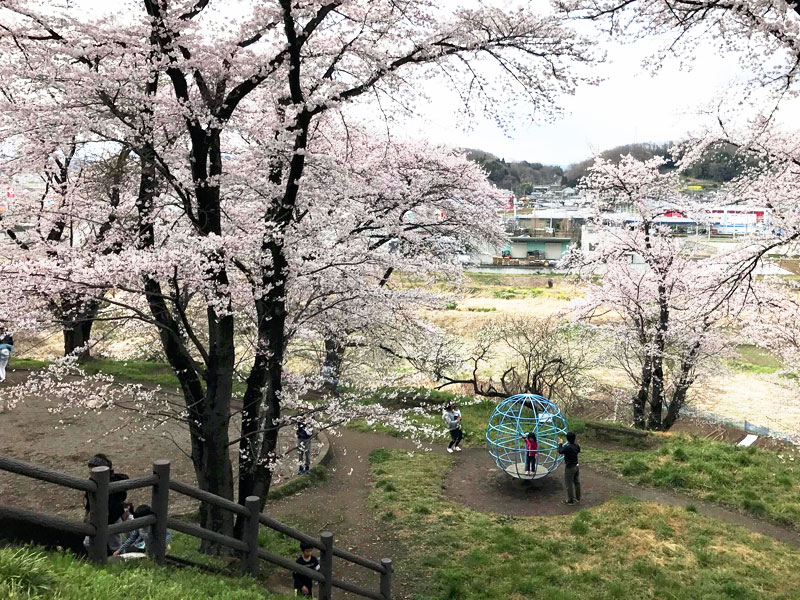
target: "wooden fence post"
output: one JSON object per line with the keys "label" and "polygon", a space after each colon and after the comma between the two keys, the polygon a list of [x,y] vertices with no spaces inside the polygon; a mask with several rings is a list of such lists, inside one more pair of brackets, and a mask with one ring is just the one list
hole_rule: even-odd
{"label": "wooden fence post", "polygon": [[156,523],[152,526],[153,538],[147,550],[156,563],[163,564],[165,560],[167,545],[167,525],[169,502],[170,460],[160,459],[153,462],[153,473],[158,479],[157,483],[152,486],[151,507],[156,518]]}
{"label": "wooden fence post", "polygon": [[391,559],[383,558],[380,562],[385,569],[385,573],[382,573],[380,579],[380,592],[384,600],[391,600],[392,598],[393,563]]}
{"label": "wooden fence post", "polygon": [[243,540],[247,545],[247,551],[245,555],[243,563],[244,571],[254,577],[258,576],[260,559],[258,554],[259,544],[259,534],[260,498],[256,496],[248,496],[245,500],[245,506],[248,510],[249,514],[244,525]]}
{"label": "wooden fence post", "polygon": [[88,550],[89,558],[92,562],[102,563],[106,561],[108,553],[108,539],[109,495],[110,469],[106,466],[92,468],[90,477],[97,487],[96,492],[89,492],[89,502],[90,506],[89,523],[95,527],[95,535],[91,536]]}
{"label": "wooden fence post", "polygon": [[323,548],[320,555],[320,570],[325,579],[320,585],[319,600],[331,600],[332,596],[333,564],[333,534],[330,532],[322,532],[320,538]]}

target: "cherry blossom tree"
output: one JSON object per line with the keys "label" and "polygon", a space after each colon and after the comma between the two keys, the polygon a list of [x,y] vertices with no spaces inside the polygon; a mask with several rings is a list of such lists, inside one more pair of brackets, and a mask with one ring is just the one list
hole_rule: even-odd
{"label": "cherry blossom tree", "polygon": [[565,320],[562,314],[545,318],[527,317],[511,317],[491,320],[475,333],[474,339],[466,340],[445,330],[429,326],[426,336],[398,336],[384,344],[384,351],[409,362],[417,371],[426,375],[435,383],[436,389],[443,389],[453,385],[463,386],[477,396],[500,398],[522,393],[540,394],[567,406],[576,400],[587,384],[586,374],[592,364],[588,331],[584,326]]}
{"label": "cherry blossom tree", "polygon": [[628,219],[612,220],[610,213],[597,212],[594,222],[596,241],[593,248],[584,248],[569,259],[573,269],[585,279],[590,291],[581,305],[575,308],[577,315],[597,324],[609,340],[612,355],[628,377],[634,389],[631,400],[634,426],[658,430],[668,430],[678,418],[701,366],[724,349],[727,340],[723,334],[752,297],[742,278],[741,266],[744,256],[752,256],[751,249],[737,247],[729,252],[707,255],[659,224],[660,217],[675,212],[702,218],[702,209],[680,195],[677,172],[659,172],[664,160],[659,157],[643,162],[626,155],[617,166],[603,159],[597,159],[584,182],[586,197],[595,207],[624,206],[630,211]]}
{"label": "cherry blossom tree", "polygon": [[[377,2],[358,0],[254,2],[231,14],[227,3],[209,1],[143,0],[113,14],[81,15],[74,3],[55,9],[45,2],[15,0],[4,3],[0,16],[3,78],[36,114],[58,115],[101,147],[128,148],[138,164],[138,182],[127,189],[134,209],[119,237],[128,241],[122,251],[81,261],[68,279],[83,289],[111,288],[146,301],[146,312],[134,301],[122,307],[157,327],[166,358],[181,383],[192,440],[192,457],[200,487],[228,498],[235,496],[228,427],[237,368],[237,333],[247,329],[252,335],[240,413],[238,497],[266,496],[271,480],[270,466],[284,409],[301,396],[306,385],[290,386],[284,359],[293,326],[290,303],[307,289],[290,285],[325,273],[324,289],[334,289],[336,268],[315,266],[327,238],[301,235],[300,226],[325,233],[324,223],[340,218],[361,229],[362,245],[352,244],[346,258],[354,268],[370,262],[369,243],[398,241],[401,256],[405,238],[417,236],[421,246],[428,239],[425,226],[411,227],[411,213],[424,224],[430,216],[420,209],[398,211],[402,218],[370,239],[371,220],[382,215],[380,206],[359,205],[351,190],[338,199],[309,174],[315,161],[325,170],[324,150],[314,152],[336,120],[353,120],[348,106],[370,96],[383,105],[405,105],[414,97],[422,79],[440,74],[462,92],[466,107],[502,108],[511,91],[540,114],[552,114],[558,94],[572,91],[578,79],[574,66],[589,60],[588,45],[563,25],[557,16],[486,6],[476,9],[442,10],[425,1]],[[202,525],[224,533],[232,530],[231,516],[204,506]],[[55,265],[40,262],[35,277],[57,279],[64,276]],[[345,142],[339,156],[345,167],[352,166],[349,151],[359,146]],[[470,206],[457,201],[458,183],[451,194],[454,216]],[[338,289],[324,297],[343,304],[349,293]],[[392,180],[414,192],[414,181]],[[379,194],[392,198],[391,186]]]}
{"label": "cherry blossom tree", "polygon": [[[19,193],[12,211],[1,218],[5,233],[12,243],[7,246],[8,260],[18,268],[28,260],[35,264],[43,256],[58,266],[62,273],[61,281],[52,281],[45,287],[36,279],[17,277],[13,269],[6,273],[7,280],[22,300],[9,309],[9,315],[24,315],[29,322],[37,314],[36,327],[29,324],[21,329],[40,329],[52,324],[62,329],[65,355],[74,355],[83,361],[90,357],[91,331],[100,311],[105,289],[89,290],[77,288],[69,282],[70,264],[75,255],[87,252],[108,253],[119,251],[121,245],[107,237],[120,213],[120,191],[130,153],[126,147],[107,160],[85,163],[77,154],[81,143],[72,136],[65,145],[56,140],[30,139],[21,144],[20,138],[15,138],[15,152],[4,168],[7,176],[38,174],[41,185],[36,191]],[[93,211],[91,220],[81,213],[88,210]],[[28,172],[17,172],[18,165]]]}

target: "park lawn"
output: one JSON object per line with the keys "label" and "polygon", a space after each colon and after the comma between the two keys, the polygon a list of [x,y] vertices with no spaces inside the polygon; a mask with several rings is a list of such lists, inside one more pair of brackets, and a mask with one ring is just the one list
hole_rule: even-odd
{"label": "park lawn", "polygon": [[405,562],[399,564],[398,579],[412,579],[416,600],[597,599],[657,598],[674,600],[757,599],[794,599],[800,595],[800,552],[779,542],[683,509],[662,506],[621,497],[598,507],[568,516],[519,518],[484,514],[446,500],[441,484],[451,466],[451,457],[421,453],[413,455],[379,449],[370,455],[375,485],[371,493],[371,505],[390,531],[409,550]]}
{"label": "park lawn", "polygon": [[99,567],[64,552],[44,552],[24,547],[0,547],[0,599],[7,600],[37,599],[72,600],[127,598],[139,600],[185,600],[189,598],[203,598],[225,600],[279,600],[289,596],[269,594],[262,584],[249,577],[227,577],[195,570],[156,566],[148,560],[111,564]]}
{"label": "park lawn", "polygon": [[740,448],[727,443],[712,441],[694,436],[676,435],[664,435],[662,444],[657,450],[635,451],[612,451],[587,448],[585,461],[607,466],[639,485],[676,488],[702,499],[742,509],[759,516],[800,529],[800,454],[788,450],[783,453],[759,449],[754,447]]}

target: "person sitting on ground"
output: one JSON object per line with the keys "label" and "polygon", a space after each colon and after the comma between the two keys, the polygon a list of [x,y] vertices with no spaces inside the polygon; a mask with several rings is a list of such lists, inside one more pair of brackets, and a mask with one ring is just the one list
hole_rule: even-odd
{"label": "person sitting on ground", "polygon": [[313,432],[312,427],[303,420],[297,421],[296,440],[299,466],[298,467],[298,474],[306,474],[310,473],[311,456],[312,436]]}
{"label": "person sitting on ground", "polygon": [[536,472],[536,466],[538,450],[538,442],[534,432],[530,432],[525,438],[526,451],[525,462],[525,475],[530,475],[535,476]]}
{"label": "person sitting on ground", "polygon": [[[135,519],[134,512],[135,512],[134,507],[132,503],[127,502],[123,504],[124,508],[124,512],[122,518],[122,522],[127,521]],[[137,551],[141,552],[145,552],[145,543],[143,539],[141,539],[134,544]]]}
{"label": "person sitting on ground", "polygon": [[567,499],[563,502],[570,505],[580,503],[581,495],[581,488],[579,474],[578,454],[581,452],[580,446],[576,443],[576,434],[573,432],[567,432],[567,444],[562,444],[562,438],[558,436],[558,453],[564,456],[565,468],[565,480],[567,491]]}
{"label": "person sitting on ground", "polygon": [[[300,543],[301,555],[297,558],[296,563],[301,566],[317,571],[320,569],[319,561],[312,553],[312,546],[305,543]],[[293,573],[294,588],[296,596],[312,597],[312,590],[313,580],[305,575],[297,573]]]}
{"label": "person sitting on ground", "polygon": [[[131,531],[127,538],[113,554],[117,556],[133,552],[146,552],[150,546],[154,537],[153,525]],[[133,513],[134,518],[142,518],[154,514],[150,506],[144,504],[137,507]],[[166,546],[169,550],[169,544],[172,536],[171,532],[167,529],[166,540]]]}
{"label": "person sitting on ground", "polygon": [[8,334],[4,334],[0,339],[0,382],[4,382],[6,378],[6,368],[13,353],[13,337]]}
{"label": "person sitting on ground", "polygon": [[446,450],[450,453],[462,450],[459,445],[463,437],[461,425],[461,414],[456,404],[451,403],[445,406],[443,414],[443,419],[449,431],[451,439]]}
{"label": "person sitting on ground", "polygon": [[[125,510],[124,504],[127,497],[127,491],[121,491],[108,494],[108,524],[113,524],[122,521]],[[92,469],[98,467],[108,467],[110,470],[110,482],[125,480],[129,479],[128,475],[123,473],[117,473],[113,470],[111,458],[102,453],[98,453],[91,457],[87,463],[90,470],[90,475]],[[109,552],[113,553],[114,551],[118,550],[122,542],[122,538],[121,534],[109,535],[108,542]],[[85,492],[85,521],[88,522],[90,509],[89,493]],[[90,543],[90,538],[88,535],[84,540],[84,544],[87,548]]]}

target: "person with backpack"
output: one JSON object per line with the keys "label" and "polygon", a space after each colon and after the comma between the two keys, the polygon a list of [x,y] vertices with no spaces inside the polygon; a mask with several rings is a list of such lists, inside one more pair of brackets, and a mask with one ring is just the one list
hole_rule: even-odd
{"label": "person with backpack", "polygon": [[[125,502],[127,498],[127,492],[123,490],[119,492],[110,493],[108,497],[108,524],[113,524],[118,522],[122,522],[125,512]],[[128,475],[123,473],[116,473],[112,467],[112,462],[110,458],[104,454],[98,453],[91,457],[87,463],[91,473],[92,468],[101,467],[108,467],[110,470],[110,482],[120,481],[129,479]],[[108,548],[110,554],[118,550],[122,544],[122,534],[114,534],[108,536]],[[88,522],[89,518],[90,508],[89,493],[85,492],[85,521]],[[88,535],[84,541],[84,546],[88,547],[90,543],[90,538]]]}
{"label": "person with backpack", "polygon": [[443,420],[449,431],[451,438],[447,448],[448,453],[462,450],[459,445],[463,438],[463,434],[461,426],[461,414],[457,406],[450,402],[445,408],[443,415]]}

